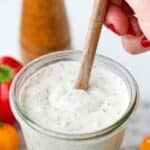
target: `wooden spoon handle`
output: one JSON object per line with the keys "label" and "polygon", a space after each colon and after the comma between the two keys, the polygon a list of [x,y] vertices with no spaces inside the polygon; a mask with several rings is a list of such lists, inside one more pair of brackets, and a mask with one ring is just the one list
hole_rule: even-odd
{"label": "wooden spoon handle", "polygon": [[82,89],[87,90],[88,88],[90,76],[96,51],[99,39],[101,33],[102,27],[104,20],[107,6],[108,0],[94,0],[94,5],[91,18],[88,32],[86,41],[84,47],[84,53],[82,59],[80,70],[76,80],[74,88],[77,89]]}

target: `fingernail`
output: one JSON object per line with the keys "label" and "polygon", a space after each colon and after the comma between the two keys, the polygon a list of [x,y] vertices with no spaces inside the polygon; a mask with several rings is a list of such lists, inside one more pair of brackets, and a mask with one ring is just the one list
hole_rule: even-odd
{"label": "fingernail", "polygon": [[144,36],[141,41],[141,45],[144,47],[149,47],[150,45],[150,41]]}
{"label": "fingernail", "polygon": [[129,26],[128,33],[130,35],[136,36],[136,32],[134,30],[132,26]]}
{"label": "fingernail", "polygon": [[119,35],[120,35],[115,28],[113,24],[108,24],[107,27],[113,32]]}

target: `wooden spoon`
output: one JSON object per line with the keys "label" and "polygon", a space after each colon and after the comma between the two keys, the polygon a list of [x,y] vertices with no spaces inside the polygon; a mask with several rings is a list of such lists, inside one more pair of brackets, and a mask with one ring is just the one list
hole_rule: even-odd
{"label": "wooden spoon", "polygon": [[94,60],[98,43],[102,28],[104,20],[107,7],[108,0],[94,0],[94,8],[93,6],[92,14],[89,27],[86,41],[84,47],[84,53],[82,59],[81,65],[79,73],[77,77],[77,79],[74,86],[75,89],[80,89],[87,90],[88,88],[91,72]]}

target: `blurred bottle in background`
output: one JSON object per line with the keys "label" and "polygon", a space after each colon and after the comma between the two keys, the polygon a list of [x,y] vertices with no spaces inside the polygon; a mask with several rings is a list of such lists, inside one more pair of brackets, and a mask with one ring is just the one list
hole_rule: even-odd
{"label": "blurred bottle in background", "polygon": [[21,23],[21,33],[20,37],[21,53],[24,64],[25,63],[29,62],[31,60],[44,54],[56,51],[70,49],[71,45],[69,28],[66,11],[65,7],[64,0],[23,0],[22,14]]}

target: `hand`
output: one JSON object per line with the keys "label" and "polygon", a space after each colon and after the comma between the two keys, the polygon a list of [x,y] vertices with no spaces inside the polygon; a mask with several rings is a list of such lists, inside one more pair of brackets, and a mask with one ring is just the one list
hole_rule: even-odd
{"label": "hand", "polygon": [[122,41],[123,45],[128,52],[135,54],[147,51],[148,50],[150,50],[150,7],[149,9],[150,4],[150,0],[110,0],[108,8],[108,10],[105,21],[106,26],[114,32],[121,36],[122,36]]}

